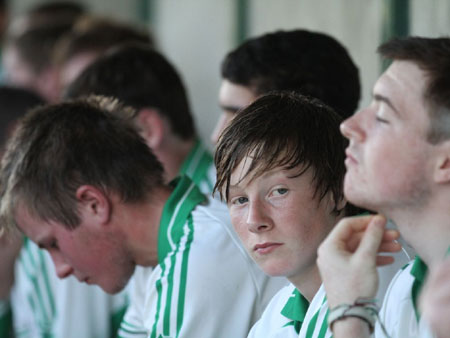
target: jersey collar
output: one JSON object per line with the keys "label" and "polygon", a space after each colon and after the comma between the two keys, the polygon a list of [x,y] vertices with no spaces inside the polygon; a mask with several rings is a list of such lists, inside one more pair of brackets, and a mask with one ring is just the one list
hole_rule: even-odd
{"label": "jersey collar", "polygon": [[202,181],[207,176],[207,172],[209,168],[213,161],[213,159],[211,155],[203,144],[199,139],[196,139],[194,146],[183,163],[180,170],[180,175],[186,175],[192,179],[197,185],[200,185]]}
{"label": "jersey collar", "polygon": [[412,292],[412,300],[417,321],[420,319],[420,314],[417,306],[418,298],[428,272],[427,265],[423,262],[419,256],[416,256],[412,267],[410,273],[414,278],[414,280],[411,292]]}
{"label": "jersey collar", "polygon": [[302,295],[300,293],[297,289],[295,289],[284,307],[281,312],[282,315],[291,320],[291,321],[284,325],[286,326],[293,325],[298,335],[300,331],[301,326],[305,318],[309,305],[309,303],[306,298]]}

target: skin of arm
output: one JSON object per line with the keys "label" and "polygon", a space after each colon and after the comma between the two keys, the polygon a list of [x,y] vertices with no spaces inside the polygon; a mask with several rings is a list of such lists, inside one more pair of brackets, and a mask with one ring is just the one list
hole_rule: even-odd
{"label": "skin of arm", "polygon": [[[379,252],[395,252],[401,249],[401,245],[395,242],[399,235],[398,230],[385,230],[386,220],[383,216],[378,215],[374,216],[367,216],[346,218],[340,221],[319,248],[318,253],[318,265],[325,288],[330,309],[342,304],[352,304],[359,298],[375,298],[378,286],[377,266],[387,265],[393,262],[393,258],[389,256],[379,256]],[[349,317],[335,322],[332,328],[335,337],[369,337],[369,327],[365,322],[356,318]]]}

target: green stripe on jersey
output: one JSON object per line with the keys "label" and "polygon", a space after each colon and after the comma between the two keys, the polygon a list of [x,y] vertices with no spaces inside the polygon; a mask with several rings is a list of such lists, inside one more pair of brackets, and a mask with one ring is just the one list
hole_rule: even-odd
{"label": "green stripe on jersey", "polygon": [[39,277],[36,273],[38,270],[40,274],[40,268],[42,261],[38,261],[40,258],[39,253],[35,250],[41,250],[36,247],[27,239],[24,248],[25,252],[20,256],[20,265],[33,286],[34,294],[29,295],[28,299],[37,319],[37,321],[41,331],[45,332],[49,330],[50,323],[53,318],[53,311],[54,305],[52,305],[53,298],[51,295],[51,291],[40,283]]}
{"label": "green stripe on jersey", "polygon": [[212,192],[213,182],[211,182],[208,176],[208,171],[211,165],[213,165],[213,158],[201,141],[197,140],[193,148],[184,162],[180,170],[180,175],[186,175],[191,178],[194,183],[199,187],[206,183]]}
{"label": "green stripe on jersey", "polygon": [[181,275],[182,281],[180,285],[179,296],[179,303],[177,317],[177,338],[182,325],[183,320],[184,316],[184,307],[185,301],[186,289],[188,270],[188,260],[191,243],[193,242],[194,238],[194,232],[192,215],[190,214],[188,218],[188,229],[189,227],[188,238],[186,244],[186,253],[183,257],[181,268]]}
{"label": "green stripe on jersey", "polygon": [[175,243],[179,242],[179,241],[184,234],[183,230],[183,226],[192,210],[199,204],[207,199],[187,176],[182,176],[171,182],[171,185],[175,187],[164,207],[161,219],[158,237],[158,260],[160,264],[169,253],[175,249]]}
{"label": "green stripe on jersey", "polygon": [[157,331],[157,325],[162,315],[163,336],[171,336],[171,328],[175,325],[174,329],[178,332],[182,325],[184,311],[186,284],[190,247],[194,237],[194,230],[191,212],[196,206],[204,201],[205,197],[191,179],[186,176],[183,176],[172,183],[175,187],[164,207],[161,219],[158,237],[158,260],[161,270],[161,276],[156,282],[156,290],[158,295],[155,319],[152,329],[151,337],[155,338],[162,334]]}

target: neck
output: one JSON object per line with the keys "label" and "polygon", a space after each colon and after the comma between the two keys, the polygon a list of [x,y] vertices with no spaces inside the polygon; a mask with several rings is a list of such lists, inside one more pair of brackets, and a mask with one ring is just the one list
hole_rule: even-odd
{"label": "neck", "polygon": [[166,181],[169,182],[173,179],[178,176],[182,166],[184,162],[193,148],[195,144],[195,139],[191,139],[187,141],[178,139],[177,137],[173,137],[163,141],[158,149],[153,149],[154,153],[159,160],[162,164],[164,168],[165,176]]}
{"label": "neck", "polygon": [[436,198],[431,202],[422,208],[403,210],[386,213],[386,216],[392,219],[397,225],[403,238],[410,244],[425,263],[431,268],[443,259],[450,245],[450,199],[444,196],[446,198]]}
{"label": "neck", "polygon": [[293,277],[288,277],[288,279],[310,303],[320,287],[321,283],[322,283],[319,271],[317,265],[313,263],[313,266],[309,267],[308,270],[304,272],[300,275]]}
{"label": "neck", "polygon": [[128,228],[124,231],[128,245],[135,261],[136,265],[147,266],[156,266],[158,262],[158,236],[160,221],[164,206],[170,195],[171,191],[168,187],[163,186],[155,188],[151,191],[151,197],[145,202],[126,206],[121,214],[121,222]]}

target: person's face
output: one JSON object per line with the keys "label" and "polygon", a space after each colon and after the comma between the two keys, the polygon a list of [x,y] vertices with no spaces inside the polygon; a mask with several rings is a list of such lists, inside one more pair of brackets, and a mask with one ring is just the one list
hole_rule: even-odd
{"label": "person's face", "polygon": [[404,61],[395,61],[376,83],[373,92],[373,100],[370,106],[362,110],[342,123],[341,128],[342,133],[351,141],[346,151],[347,157],[345,162],[347,169],[344,187],[346,198],[356,204],[380,212],[386,213],[391,209],[401,207],[416,206],[424,203],[429,195],[430,190],[428,178],[433,168],[430,158],[433,146],[425,139],[430,123],[426,105],[424,101],[424,89],[427,83],[426,75],[415,63]]}
{"label": "person's face", "polygon": [[242,181],[241,177],[251,163],[251,158],[246,157],[233,172],[231,176],[228,204],[232,222],[235,229],[249,254],[265,273],[272,276],[285,276],[294,283],[307,277],[316,270],[316,252],[319,245],[327,235],[337,220],[336,216],[332,212],[334,206],[328,193],[320,202],[314,194],[315,189],[312,185],[313,172],[311,168],[300,176],[296,176],[299,172],[299,168],[290,169],[276,168],[265,173],[261,176],[251,180],[248,174]]}
{"label": "person's face", "polygon": [[100,226],[85,220],[74,230],[69,230],[57,222],[40,220],[32,216],[23,206],[18,206],[16,213],[16,221],[23,233],[42,248],[47,250],[50,254],[54,263],[56,272],[59,278],[65,278],[72,274],[81,282],[98,285],[105,291],[109,293],[116,293],[124,288],[134,271],[135,265],[128,251],[124,246],[121,234],[108,232]]}
{"label": "person's face", "polygon": [[211,141],[214,145],[217,144],[221,133],[231,122],[234,117],[239,110],[247,106],[254,101],[257,97],[250,88],[241,85],[235,84],[225,79],[222,82],[219,94],[219,103],[222,113],[217,123],[211,136]]}

